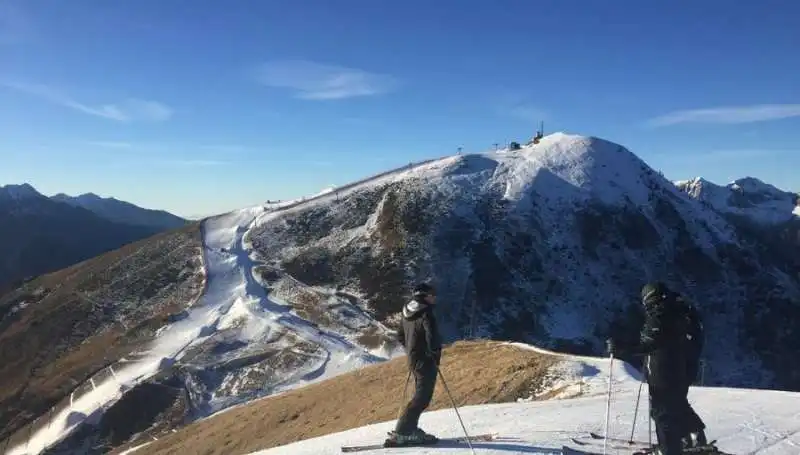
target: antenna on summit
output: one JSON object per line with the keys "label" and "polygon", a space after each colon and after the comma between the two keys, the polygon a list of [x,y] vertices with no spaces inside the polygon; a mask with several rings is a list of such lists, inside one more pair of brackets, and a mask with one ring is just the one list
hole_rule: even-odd
{"label": "antenna on summit", "polygon": [[540,120],[540,127],[539,131],[537,131],[536,135],[533,140],[533,144],[538,144],[543,137],[544,129],[544,122]]}

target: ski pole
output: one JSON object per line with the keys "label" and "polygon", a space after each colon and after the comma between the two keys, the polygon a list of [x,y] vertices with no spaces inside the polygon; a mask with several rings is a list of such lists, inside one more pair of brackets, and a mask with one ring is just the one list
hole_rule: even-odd
{"label": "ski pole", "polygon": [[634,415],[632,427],[631,434],[629,441],[632,444],[634,440],[634,436],[636,423],[637,419],[641,393],[644,382],[644,374],[642,377],[638,390],[636,402]]}
{"label": "ski pole", "polygon": [[607,446],[609,434],[610,407],[611,403],[612,384],[614,355],[611,352],[610,357],[609,370],[609,377],[608,396],[606,409],[605,426],[605,436],[603,446],[603,454],[605,455],[607,452]]}
{"label": "ski pole", "polygon": [[651,398],[652,397],[648,396],[648,442],[651,447],[653,446],[652,439],[652,420],[649,414],[650,414],[651,408]]}
{"label": "ski pole", "polygon": [[[648,382],[648,438],[648,442],[651,448],[653,446],[652,439],[652,427],[651,408],[652,404],[651,403],[651,397],[649,387],[650,387]],[[647,362],[645,370],[645,378],[649,378],[649,371],[650,357],[648,354],[646,362]]]}
{"label": "ski pole", "polygon": [[444,377],[438,365],[439,364],[434,363],[435,366],[444,386],[447,393],[452,403],[455,412],[463,430],[466,437],[466,441],[473,455],[475,454],[474,448],[471,443],[469,435],[458,411],[457,406],[453,397],[450,392]]}

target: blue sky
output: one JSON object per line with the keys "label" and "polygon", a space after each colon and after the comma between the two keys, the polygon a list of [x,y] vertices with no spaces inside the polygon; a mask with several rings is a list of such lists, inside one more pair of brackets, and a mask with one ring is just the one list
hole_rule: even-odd
{"label": "blue sky", "polygon": [[0,184],[29,182],[45,194],[93,192],[188,216],[215,213],[263,201],[304,195],[412,161],[454,153],[460,145],[467,151],[483,151],[496,142],[526,141],[544,119],[546,132],[561,131],[602,137],[620,143],[675,180],[700,175],[720,183],[750,174],[786,189],[800,191],[800,55],[799,2],[769,0],[757,2],[704,1],[472,0],[413,0],[398,2],[367,0],[316,1],[294,0],[209,1],[141,0],[130,2],[31,0],[0,0]]}

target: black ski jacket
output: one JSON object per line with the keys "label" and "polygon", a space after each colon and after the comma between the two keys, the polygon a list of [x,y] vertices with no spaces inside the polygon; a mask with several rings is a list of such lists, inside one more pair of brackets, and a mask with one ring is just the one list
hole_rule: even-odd
{"label": "black ski jacket", "polygon": [[442,343],[432,306],[413,300],[404,306],[402,314],[402,326],[398,334],[398,340],[404,345],[410,365],[415,365],[432,361],[438,365],[440,361],[442,348]]}
{"label": "black ski jacket", "polygon": [[686,374],[687,382],[690,384],[696,380],[699,372],[699,366],[700,360],[704,346],[704,327],[697,308],[693,305],[680,299],[684,305],[687,318],[688,327],[687,334],[686,369]]}
{"label": "black ski jacket", "polygon": [[686,383],[687,323],[685,307],[678,302],[670,299],[649,304],[646,311],[646,319],[640,334],[639,344],[628,351],[634,355],[648,355],[646,365],[648,376],[648,382],[652,387],[667,388],[678,386],[682,386]]}

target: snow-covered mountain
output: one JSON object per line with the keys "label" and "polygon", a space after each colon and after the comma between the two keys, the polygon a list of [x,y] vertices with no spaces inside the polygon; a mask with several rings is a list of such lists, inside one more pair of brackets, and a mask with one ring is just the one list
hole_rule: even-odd
{"label": "snow-covered mountain", "polygon": [[707,321],[706,380],[711,384],[799,389],[800,370],[785,361],[800,344],[795,326],[800,316],[800,275],[792,262],[766,248],[738,225],[681,191],[624,147],[596,138],[555,134],[515,152],[477,154],[448,157],[349,188],[341,188],[333,194],[256,221],[249,238],[257,255],[264,260],[265,281],[275,285],[292,278],[313,286],[344,289],[357,296],[377,319],[391,323],[415,280],[431,279],[439,289],[441,320],[450,340],[470,336],[520,340],[577,353],[598,353],[603,339],[612,333],[634,335],[638,314],[638,291],[647,280],[662,279],[696,302]]}
{"label": "snow-covered mountain", "polygon": [[[53,445],[52,453],[86,450],[103,430],[91,427],[106,412],[121,416],[132,402],[150,402],[149,414],[133,423],[114,445],[147,431],[166,431],[183,423],[261,396],[298,387],[392,357],[399,352],[389,330],[414,281],[431,280],[439,290],[439,319],[448,340],[479,337],[521,341],[571,353],[598,354],[606,336],[634,337],[640,319],[638,291],[647,280],[663,279],[697,303],[707,322],[706,384],[800,390],[800,366],[792,361],[800,344],[800,268],[755,230],[700,202],[661,176],[623,146],[595,138],[555,133],[519,150],[452,156],[413,164],[303,199],[242,209],[204,220],[201,229],[205,284],[201,297],[171,296],[168,316],[148,292],[184,287],[198,276],[185,252],[162,274],[157,266],[93,277],[91,301],[102,303],[86,309],[86,317],[104,322],[115,306],[138,296],[127,291],[154,281],[125,324],[113,330],[102,324],[69,340],[67,352],[81,360],[82,369],[72,376],[52,374],[50,409],[9,398],[18,411],[11,430],[14,448],[26,445],[33,454]],[[2,335],[21,332],[48,319],[35,309],[65,304],[43,282],[35,280],[0,300],[0,308],[16,308],[10,331],[0,331],[0,347],[11,340]],[[101,363],[85,347],[111,339],[121,347],[103,354]],[[44,415],[36,424],[22,427],[26,415]]]}
{"label": "snow-covered mountain", "polygon": [[177,228],[185,225],[187,220],[162,210],[146,209],[127,202],[112,198],[104,198],[92,193],[87,193],[76,196],[70,196],[63,193],[59,193],[51,197],[52,199],[89,210],[96,214],[113,222],[132,225],[149,227],[159,231]]}
{"label": "snow-covered mountain", "polygon": [[52,200],[41,194],[29,184],[0,186],[0,255],[0,290],[19,280],[28,278],[65,267],[119,247],[130,242],[150,236],[161,230],[145,226],[136,226],[113,222],[80,207],[75,207]]}
{"label": "snow-covered mountain", "polygon": [[674,182],[678,188],[722,214],[736,215],[757,223],[768,226],[787,222],[798,216],[797,212],[800,205],[800,198],[798,194],[781,190],[756,178],[750,177],[739,179],[725,186],[721,186],[708,181],[699,176],[694,179]]}

